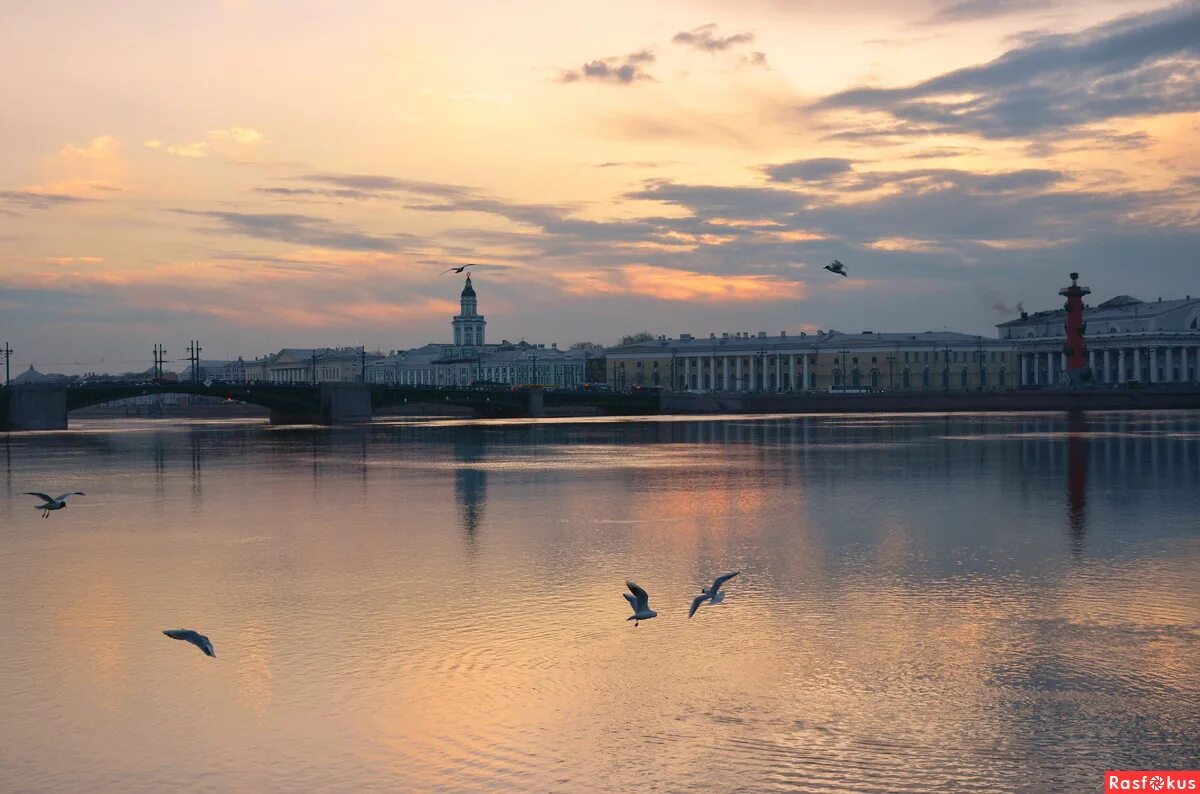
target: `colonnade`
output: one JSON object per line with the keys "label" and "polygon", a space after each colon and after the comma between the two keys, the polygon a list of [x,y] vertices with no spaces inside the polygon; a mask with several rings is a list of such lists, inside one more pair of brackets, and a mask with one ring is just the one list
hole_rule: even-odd
{"label": "colonnade", "polygon": [[[1145,383],[1200,383],[1200,346],[1160,345],[1142,346],[1093,348],[1088,350],[1088,365],[1092,370],[1095,383],[1117,385],[1133,381]],[[1032,351],[1020,353],[1021,386],[1056,385],[1062,382],[1065,376],[1067,361],[1066,355],[1058,351]]]}
{"label": "colonnade", "polygon": [[673,388],[708,391],[745,392],[761,390],[784,391],[796,391],[815,386],[815,359],[809,354],[796,353],[788,354],[712,354],[707,355],[681,356],[675,359],[674,376],[676,380]]}

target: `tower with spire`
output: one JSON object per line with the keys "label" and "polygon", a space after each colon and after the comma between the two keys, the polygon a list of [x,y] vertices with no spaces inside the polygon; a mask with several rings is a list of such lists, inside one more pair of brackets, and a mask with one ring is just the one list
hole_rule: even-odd
{"label": "tower with spire", "polygon": [[485,330],[486,322],[484,317],[477,312],[477,299],[469,272],[460,296],[460,313],[453,318],[452,322],[455,347],[468,349],[485,345]]}

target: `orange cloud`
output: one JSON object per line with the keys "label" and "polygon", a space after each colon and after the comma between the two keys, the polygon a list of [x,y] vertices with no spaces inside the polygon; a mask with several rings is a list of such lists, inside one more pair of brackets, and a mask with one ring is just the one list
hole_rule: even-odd
{"label": "orange cloud", "polygon": [[564,284],[564,290],[571,294],[637,295],[667,301],[711,303],[792,300],[803,299],[808,294],[805,285],[800,282],[763,275],[735,275],[709,274],[649,265],[628,265],[611,271],[594,271],[562,273],[558,276]]}
{"label": "orange cloud", "polygon": [[867,247],[877,250],[892,252],[897,251],[908,252],[931,253],[941,252],[946,250],[935,241],[901,237],[882,238],[868,244]]}

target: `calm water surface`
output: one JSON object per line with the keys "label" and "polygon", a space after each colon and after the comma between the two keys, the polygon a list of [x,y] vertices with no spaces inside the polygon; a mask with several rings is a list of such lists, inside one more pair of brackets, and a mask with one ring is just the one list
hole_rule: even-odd
{"label": "calm water surface", "polygon": [[[378,423],[360,428],[274,428],[258,423],[75,422],[69,433],[0,435],[0,789],[21,791],[222,790],[1099,791],[1105,768],[1197,768],[1200,753],[1200,413],[742,418],[650,421]],[[725,570],[740,570],[724,603],[685,617],[692,594]],[[622,594],[626,577],[645,585],[660,616],[634,629]],[[87,491],[67,509],[42,520],[26,490]],[[181,625],[211,636],[218,659],[158,633]]]}

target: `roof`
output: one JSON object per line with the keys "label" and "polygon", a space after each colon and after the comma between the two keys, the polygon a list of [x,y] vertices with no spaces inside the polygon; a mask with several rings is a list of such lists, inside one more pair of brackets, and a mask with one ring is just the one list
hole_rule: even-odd
{"label": "roof", "polygon": [[20,384],[52,383],[56,383],[66,380],[66,376],[50,374],[45,374],[38,371],[31,365],[26,371],[14,377],[12,377],[10,383],[15,385]]}
{"label": "roof", "polygon": [[842,346],[932,346],[949,345],[962,346],[993,345],[1000,341],[992,337],[961,333],[947,330],[915,332],[872,332],[847,333],[832,330],[816,334],[784,335],[750,335],[695,338],[685,335],[678,339],[664,338],[646,342],[607,348],[608,356],[634,355],[658,352],[693,352],[698,354],[734,351],[753,353],[765,348],[773,351],[781,348],[804,349],[836,349]]}
{"label": "roof", "polygon": [[[1096,306],[1085,306],[1083,312],[1084,320],[1099,322],[1131,318],[1148,318],[1160,316],[1191,305],[1200,304],[1200,299],[1194,298],[1163,300],[1152,302],[1145,302],[1127,295],[1118,295]],[[1016,327],[1026,325],[1037,325],[1059,317],[1065,317],[1065,308],[1030,313],[1025,317],[1021,317],[998,324],[996,328]]]}
{"label": "roof", "polygon": [[477,297],[472,285],[470,274],[468,272],[465,282],[464,287],[461,293],[461,297]]}

